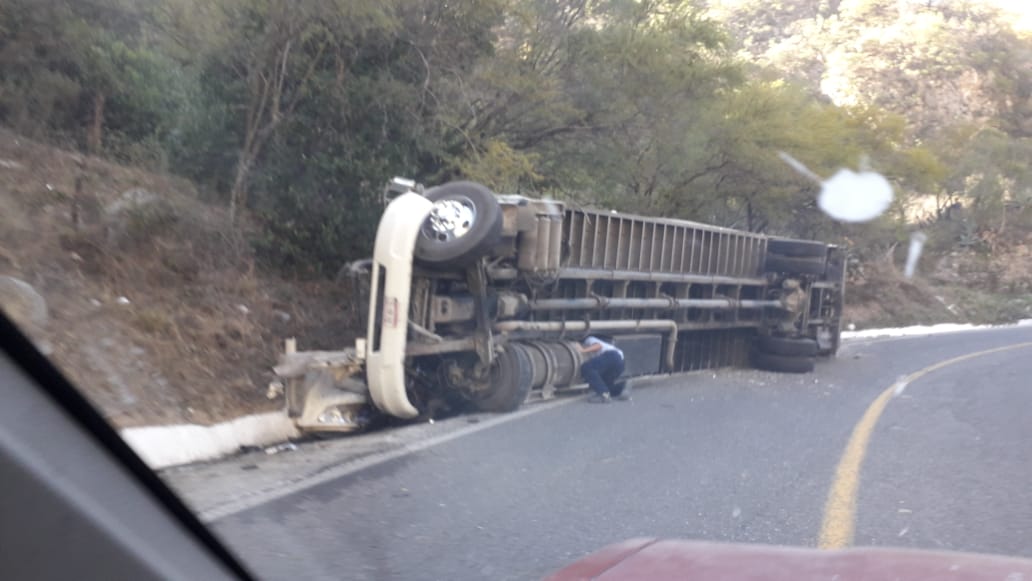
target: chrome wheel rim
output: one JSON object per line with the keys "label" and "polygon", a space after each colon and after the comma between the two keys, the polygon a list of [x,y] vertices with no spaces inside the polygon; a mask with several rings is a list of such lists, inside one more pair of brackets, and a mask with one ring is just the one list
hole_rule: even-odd
{"label": "chrome wheel rim", "polygon": [[423,227],[423,234],[434,241],[447,242],[459,239],[468,234],[475,223],[477,214],[475,206],[470,199],[462,197],[440,200],[435,203]]}

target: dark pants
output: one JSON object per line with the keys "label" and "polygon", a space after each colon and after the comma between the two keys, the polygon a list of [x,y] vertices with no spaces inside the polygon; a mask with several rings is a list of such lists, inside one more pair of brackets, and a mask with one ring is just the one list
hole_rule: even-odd
{"label": "dark pants", "polygon": [[589,385],[594,392],[600,394],[613,391],[613,385],[617,378],[623,373],[625,365],[622,357],[616,351],[608,351],[600,354],[583,364],[581,368],[582,377]]}

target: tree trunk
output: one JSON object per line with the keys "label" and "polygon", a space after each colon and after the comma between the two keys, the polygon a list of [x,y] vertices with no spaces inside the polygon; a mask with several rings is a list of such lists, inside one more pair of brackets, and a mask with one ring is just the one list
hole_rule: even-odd
{"label": "tree trunk", "polygon": [[94,93],[93,100],[93,110],[91,124],[87,136],[87,150],[90,155],[97,155],[101,152],[103,132],[104,113],[106,97],[103,93],[98,91]]}
{"label": "tree trunk", "polygon": [[80,228],[80,208],[82,204],[83,192],[83,176],[80,175],[75,178],[75,190],[72,202],[72,218],[73,226],[77,232]]}
{"label": "tree trunk", "polygon": [[242,208],[246,203],[246,193],[247,183],[254,159],[254,154],[246,149],[241,151],[232,188],[230,194],[230,219],[231,223],[235,223],[236,214],[238,208]]}

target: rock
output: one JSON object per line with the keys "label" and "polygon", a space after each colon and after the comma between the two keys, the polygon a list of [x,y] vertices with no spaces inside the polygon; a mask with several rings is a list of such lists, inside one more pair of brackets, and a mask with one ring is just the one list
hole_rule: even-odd
{"label": "rock", "polygon": [[0,276],[0,308],[20,326],[42,328],[46,326],[49,318],[47,304],[43,296],[25,281],[11,276]]}
{"label": "rock", "polygon": [[126,191],[115,200],[104,207],[104,219],[108,245],[116,246],[134,247],[160,233],[178,220],[180,212],[170,202],[157,194],[140,188],[135,188]]}
{"label": "rock", "polygon": [[116,303],[120,305],[129,305],[130,301],[127,297],[123,296],[119,296],[116,300]]}
{"label": "rock", "polygon": [[297,446],[292,443],[288,442],[274,446],[269,447],[264,450],[267,455],[271,455],[276,454],[282,452],[288,452],[297,450]]}
{"label": "rock", "polygon": [[284,391],[284,386],[282,382],[278,380],[275,380],[269,383],[266,394],[267,399],[273,400],[283,395]]}
{"label": "rock", "polygon": [[141,188],[132,188],[124,192],[115,200],[107,205],[104,210],[108,216],[115,216],[133,210],[142,208],[157,203],[161,198],[157,194]]}
{"label": "rock", "polygon": [[39,340],[35,345],[42,355],[49,357],[52,356],[54,352],[54,348],[52,344],[44,340]]}
{"label": "rock", "polygon": [[23,169],[24,166],[20,163],[16,161],[7,159],[0,159],[0,168],[6,169],[17,170]]}

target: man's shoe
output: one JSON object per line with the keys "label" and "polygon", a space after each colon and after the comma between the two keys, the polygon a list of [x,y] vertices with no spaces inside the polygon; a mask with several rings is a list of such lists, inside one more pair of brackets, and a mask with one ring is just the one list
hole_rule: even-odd
{"label": "man's shoe", "polygon": [[616,382],[614,391],[616,394],[614,399],[621,401],[631,401],[631,395],[632,385],[631,380],[627,379]]}
{"label": "man's shoe", "polygon": [[587,403],[602,403],[607,404],[612,402],[611,398],[609,393],[605,393],[599,394],[595,393],[597,394],[593,394],[587,398]]}

